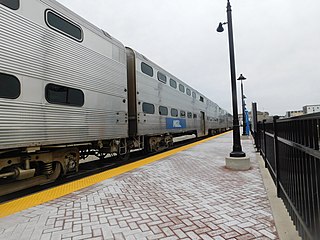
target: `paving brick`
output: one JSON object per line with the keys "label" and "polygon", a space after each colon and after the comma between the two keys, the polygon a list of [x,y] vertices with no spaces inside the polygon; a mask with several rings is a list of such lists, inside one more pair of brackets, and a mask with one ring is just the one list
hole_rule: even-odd
{"label": "paving brick", "polygon": [[120,239],[173,239],[223,239],[234,240],[265,239],[278,239],[271,211],[261,177],[257,161],[251,145],[244,141],[244,147],[251,159],[252,169],[245,172],[228,171],[225,167],[224,157],[228,155],[232,134],[228,134],[161,160],[107,180],[95,185],[0,220],[0,239],[20,239],[22,235],[32,240],[41,239]]}

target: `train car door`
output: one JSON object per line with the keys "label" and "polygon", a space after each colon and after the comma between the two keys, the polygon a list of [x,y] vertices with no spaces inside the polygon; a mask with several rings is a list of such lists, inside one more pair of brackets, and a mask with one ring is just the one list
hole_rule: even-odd
{"label": "train car door", "polygon": [[200,119],[201,117],[200,122],[200,133],[203,137],[205,134],[205,113],[201,111],[200,112]]}

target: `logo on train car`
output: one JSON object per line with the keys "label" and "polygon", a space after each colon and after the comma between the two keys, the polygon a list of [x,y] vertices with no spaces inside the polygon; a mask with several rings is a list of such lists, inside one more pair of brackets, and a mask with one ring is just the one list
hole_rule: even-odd
{"label": "logo on train car", "polygon": [[169,129],[179,129],[186,128],[186,119],[169,118],[166,118],[166,128]]}

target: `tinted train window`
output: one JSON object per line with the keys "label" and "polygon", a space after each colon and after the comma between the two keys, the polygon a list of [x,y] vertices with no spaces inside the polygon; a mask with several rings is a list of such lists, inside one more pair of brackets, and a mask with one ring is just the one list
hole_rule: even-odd
{"label": "tinted train window", "polygon": [[192,113],[190,112],[188,112],[187,115],[188,118],[192,118]]}
{"label": "tinted train window", "polygon": [[16,99],[17,98],[20,96],[21,86],[20,87],[20,82],[15,76],[2,73],[0,73],[0,98]]}
{"label": "tinted train window", "polygon": [[142,106],[143,112],[149,114],[154,114],[155,112],[155,108],[153,104],[147,103],[143,103]]}
{"label": "tinted train window", "polygon": [[163,106],[160,106],[159,109],[159,114],[162,115],[163,115],[167,116],[168,114],[168,108]]}
{"label": "tinted train window", "polygon": [[175,80],[171,79],[170,80],[170,86],[174,88],[177,88],[177,84]]}
{"label": "tinted train window", "polygon": [[0,4],[1,4],[13,10],[15,10],[19,9],[20,2],[18,1],[20,0],[0,0]]}
{"label": "tinted train window", "polygon": [[160,72],[158,72],[157,75],[158,80],[164,83],[168,82],[167,81],[167,77],[163,74]]}
{"label": "tinted train window", "polygon": [[191,96],[191,90],[187,88],[186,90],[186,94],[189,96]]}
{"label": "tinted train window", "polygon": [[197,118],[197,114],[193,114],[193,118]]}
{"label": "tinted train window", "polygon": [[142,72],[151,77],[153,77],[153,68],[145,63],[143,61],[141,64],[141,68]]}
{"label": "tinted train window", "polygon": [[75,106],[79,107],[83,106],[84,102],[84,94],[81,90],[67,87],[53,84],[48,84],[46,87],[45,91],[45,95],[46,99],[49,103],[55,104],[59,104]]}
{"label": "tinted train window", "polygon": [[179,84],[179,90],[184,93],[185,91],[185,87],[183,85]]}
{"label": "tinted train window", "polygon": [[196,93],[194,92],[192,92],[192,97],[195,98],[196,98]]}
{"label": "tinted train window", "polygon": [[178,117],[178,110],[173,108],[171,110],[171,116],[176,117]]}
{"label": "tinted train window", "polygon": [[186,112],[181,110],[180,113],[180,117],[181,117],[185,118],[186,116]]}
{"label": "tinted train window", "polygon": [[204,99],[201,95],[199,101],[204,102]]}
{"label": "tinted train window", "polygon": [[69,37],[78,41],[82,41],[82,29],[74,23],[67,19],[49,10],[50,11],[46,11],[46,21],[49,27],[61,33],[65,34]]}

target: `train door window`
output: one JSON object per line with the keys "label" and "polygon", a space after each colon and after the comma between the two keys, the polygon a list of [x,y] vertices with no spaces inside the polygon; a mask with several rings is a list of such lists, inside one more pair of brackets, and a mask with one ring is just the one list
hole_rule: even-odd
{"label": "train door window", "polygon": [[153,68],[147,64],[143,62],[141,64],[141,71],[145,74],[151,77],[153,77]]}
{"label": "train door window", "polygon": [[52,29],[61,33],[77,41],[81,42],[83,39],[83,34],[82,29],[78,25],[56,13],[51,10],[47,10],[46,13],[46,22],[48,26]]}
{"label": "train door window", "polygon": [[197,118],[197,114],[193,114],[193,118],[196,119]]}
{"label": "train door window", "polygon": [[162,115],[167,116],[168,114],[168,108],[164,106],[159,106],[159,114]]}
{"label": "train door window", "polygon": [[179,84],[179,90],[184,93],[185,91],[185,87],[181,84]]}
{"label": "train door window", "polygon": [[81,90],[58,85],[54,84],[48,84],[45,89],[45,95],[46,99],[49,103],[67,105],[80,107],[84,105],[84,94]]}
{"label": "train door window", "polygon": [[157,77],[160,82],[166,83],[167,81],[167,77],[163,74],[161,72],[157,72]]}
{"label": "train door window", "polygon": [[172,108],[171,111],[171,116],[174,117],[178,117],[178,110],[174,108]]}
{"label": "train door window", "polygon": [[19,9],[20,3],[20,1],[18,0],[0,0],[0,4],[1,4],[13,10],[15,10]]}
{"label": "train door window", "polygon": [[176,89],[177,87],[177,82],[175,80],[171,79],[170,80],[170,86]]}
{"label": "train door window", "polygon": [[155,112],[155,108],[153,104],[148,103],[144,102],[142,105],[142,109],[144,113],[150,114],[154,114]]}
{"label": "train door window", "polygon": [[188,118],[192,118],[192,113],[190,112],[188,112],[187,115]]}
{"label": "train door window", "polygon": [[201,96],[200,95],[199,101],[204,102],[204,98]]}
{"label": "train door window", "polygon": [[180,113],[180,117],[185,118],[186,116],[186,112],[181,110]]}
{"label": "train door window", "polygon": [[7,74],[1,73],[0,74],[0,98],[16,99],[17,98],[20,96],[21,89],[20,82],[15,76]]}
{"label": "train door window", "polygon": [[192,97],[195,98],[196,98],[196,93],[194,92],[192,92]]}
{"label": "train door window", "polygon": [[186,94],[189,96],[191,96],[191,91],[188,87],[186,90]]}

